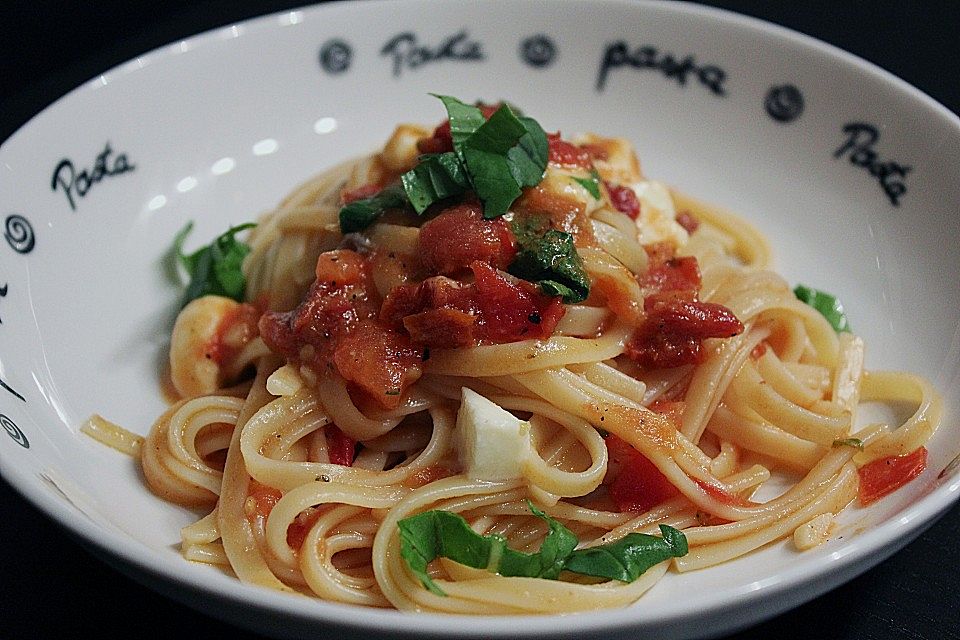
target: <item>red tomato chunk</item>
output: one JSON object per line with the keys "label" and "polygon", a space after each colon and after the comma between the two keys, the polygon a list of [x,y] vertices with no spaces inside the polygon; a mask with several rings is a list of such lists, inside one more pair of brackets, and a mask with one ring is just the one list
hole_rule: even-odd
{"label": "red tomato chunk", "polygon": [[266,312],[261,319],[258,328],[269,349],[293,361],[306,363],[322,374],[332,361],[343,378],[354,383],[385,408],[394,408],[399,404],[402,391],[421,375],[422,350],[416,347],[408,336],[378,323],[379,303],[369,273],[369,266],[365,258],[350,250],[337,250],[324,253],[318,259],[316,270],[317,279],[299,306],[287,312]]}
{"label": "red tomato chunk", "polygon": [[502,217],[490,220],[484,218],[480,204],[466,203],[448,209],[422,226],[419,233],[417,250],[422,264],[430,273],[451,275],[469,268],[472,262],[479,260],[500,269],[506,269],[517,253],[517,243],[509,224]]}
{"label": "red tomato chunk", "polygon": [[906,455],[888,457],[872,461],[859,469],[860,484],[859,489],[859,500],[861,505],[865,506],[897,490],[921,474],[926,467],[928,453],[924,446]]}
{"label": "red tomato chunk", "polygon": [[611,434],[606,437],[605,441],[611,461],[611,472],[615,474],[608,484],[608,493],[620,512],[631,512],[642,513],[678,495],[679,491],[653,463],[621,438]]}
{"label": "red tomato chunk", "polygon": [[617,185],[607,182],[605,182],[612,203],[616,209],[626,214],[632,219],[636,220],[639,216],[641,211],[640,204],[635,193],[631,188]]}

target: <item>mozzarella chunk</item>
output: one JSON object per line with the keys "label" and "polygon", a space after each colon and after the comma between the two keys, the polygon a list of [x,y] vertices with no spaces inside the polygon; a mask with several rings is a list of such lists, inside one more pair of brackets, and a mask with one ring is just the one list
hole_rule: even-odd
{"label": "mozzarella chunk", "polygon": [[662,183],[650,180],[636,182],[630,185],[637,197],[640,204],[640,214],[636,221],[638,229],[638,241],[643,245],[666,241],[671,243],[678,248],[684,246],[689,239],[689,234],[676,220],[676,210],[669,189]]}
{"label": "mozzarella chunk", "polygon": [[460,460],[466,475],[475,480],[500,481],[522,478],[524,462],[529,454],[530,446],[529,423],[518,418],[483,396],[464,386],[461,393],[461,403],[457,418],[457,429],[459,436]]}

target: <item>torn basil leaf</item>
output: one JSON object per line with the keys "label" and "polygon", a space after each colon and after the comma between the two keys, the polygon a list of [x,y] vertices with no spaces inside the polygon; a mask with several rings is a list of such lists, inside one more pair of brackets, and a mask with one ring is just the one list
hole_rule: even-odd
{"label": "torn basil leaf", "polygon": [[794,293],[797,298],[815,309],[824,316],[836,332],[847,332],[851,331],[849,323],[842,304],[837,297],[829,293],[800,284],[794,289]]}
{"label": "torn basil leaf", "polygon": [[519,251],[507,270],[513,275],[538,284],[546,295],[562,297],[564,302],[569,304],[583,301],[588,297],[590,290],[590,280],[570,234],[552,229],[538,236],[521,229],[516,235],[518,241]]}
{"label": "torn basil leaf", "polygon": [[[523,187],[537,185],[542,178],[548,161],[548,145],[546,134],[535,120],[526,117],[518,118],[506,103],[486,119],[478,107],[467,105],[450,96],[436,96],[444,103],[449,119],[454,150],[451,154],[439,154],[446,157],[442,168],[456,186],[464,191],[469,187],[474,191],[482,203],[486,219],[502,216],[522,192]],[[429,188],[430,182],[419,165],[402,176],[403,187],[418,213],[442,198],[440,194],[457,195],[454,188],[434,192]],[[421,162],[438,162],[427,156]],[[454,158],[460,162],[459,171],[454,166]]]}
{"label": "torn basil leaf", "polygon": [[577,550],[572,553],[565,563],[565,569],[576,573],[617,580],[628,583],[632,582],[654,565],[674,557],[681,557],[688,552],[687,540],[681,531],[665,525],[660,525],[661,537],[637,533],[631,533],[619,540],[608,544]]}
{"label": "torn basil leaf", "polygon": [[408,201],[403,189],[398,184],[384,189],[374,196],[357,200],[343,206],[339,212],[339,223],[342,234],[361,231],[371,225],[377,218],[390,209],[404,207]]}
{"label": "torn basil leaf", "polygon": [[484,536],[477,534],[460,515],[440,510],[428,511],[399,521],[401,556],[425,588],[438,595],[446,595],[432,579],[427,570],[430,562],[440,556],[474,568],[485,569],[503,576],[557,579],[563,570],[627,582],[631,582],[653,565],[673,557],[679,557],[687,553],[687,542],[682,532],[661,524],[662,537],[633,533],[616,542],[577,551],[578,539],[569,529],[528,502],[531,513],[548,523],[549,530],[537,553],[524,553],[508,548],[504,537],[495,534]]}
{"label": "torn basil leaf", "polygon": [[591,171],[591,176],[588,178],[584,178],[574,177],[573,179],[587,190],[594,199],[600,200],[601,196],[600,185],[600,177],[595,169]]}
{"label": "torn basil leaf", "polygon": [[188,255],[183,252],[183,245],[193,226],[192,220],[174,237],[173,250],[179,261],[186,271],[190,279],[184,295],[182,306],[186,306],[190,301],[205,295],[219,295],[239,301],[243,300],[246,284],[246,280],[242,270],[242,262],[251,249],[248,245],[236,239],[236,234],[256,226],[253,222],[231,227],[209,244]]}
{"label": "torn basil leaf", "polygon": [[407,197],[417,213],[421,214],[433,203],[447,198],[462,194],[469,188],[470,184],[462,164],[456,154],[452,152],[422,156],[417,166],[401,176],[401,182]]}

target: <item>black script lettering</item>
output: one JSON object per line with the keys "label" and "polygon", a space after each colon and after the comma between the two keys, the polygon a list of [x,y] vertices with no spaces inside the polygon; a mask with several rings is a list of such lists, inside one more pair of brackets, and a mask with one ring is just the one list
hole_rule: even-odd
{"label": "black script lettering", "polygon": [[111,158],[113,151],[108,141],[102,151],[96,157],[92,169],[82,169],[78,174],[74,163],[69,159],[64,159],[59,162],[54,171],[51,180],[51,190],[55,192],[59,189],[64,192],[72,211],[76,210],[76,196],[81,198],[85,196],[93,186],[101,181],[106,177],[111,177],[132,171],[136,168],[128,159],[126,154],[120,154],[115,157]]}
{"label": "black script lettering", "polygon": [[720,67],[713,65],[698,66],[693,55],[688,55],[679,60],[671,53],[662,53],[655,47],[646,45],[635,48],[632,52],[625,41],[616,41],[606,45],[597,76],[596,91],[604,91],[610,71],[623,67],[659,70],[666,78],[676,80],[679,86],[686,86],[689,77],[696,77],[697,82],[719,96],[725,95],[723,84],[727,75]]}
{"label": "black script lettering", "polygon": [[470,41],[465,30],[443,40],[437,48],[431,48],[419,43],[416,34],[409,32],[404,32],[395,36],[384,45],[380,52],[382,56],[390,56],[393,62],[392,73],[395,77],[399,77],[404,69],[413,70],[427,63],[445,60],[472,61],[477,61],[485,59],[480,42]]}
{"label": "black script lettering", "polygon": [[843,144],[834,153],[834,157],[839,159],[846,155],[851,163],[865,170],[878,181],[885,194],[894,206],[899,206],[901,197],[907,193],[907,187],[902,179],[913,169],[896,161],[883,161],[874,147],[880,136],[879,128],[866,123],[849,123],[841,129],[847,137]]}

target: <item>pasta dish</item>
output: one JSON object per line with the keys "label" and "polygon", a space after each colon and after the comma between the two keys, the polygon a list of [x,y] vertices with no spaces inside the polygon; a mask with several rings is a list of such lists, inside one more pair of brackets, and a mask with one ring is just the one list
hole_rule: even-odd
{"label": "pasta dish", "polygon": [[[142,440],[95,415],[83,429],[138,456],[151,490],[161,498],[208,514],[181,531],[184,558],[226,567],[244,582],[344,603],[418,611],[479,614],[558,613],[630,605],[668,573],[692,571],[728,561],[778,541],[803,552],[834,536],[836,514],[881,499],[924,471],[927,443],[942,415],[940,397],[927,381],[909,373],[865,370],[863,341],[852,332],[837,298],[809,286],[792,286],[771,270],[769,243],[748,223],[645,177],[629,141],[592,134],[563,138],[506,104],[472,105],[439,95],[448,116],[435,129],[401,124],[379,152],[333,167],[299,187],[254,224],[231,228],[209,245],[187,255],[188,226],[174,244],[191,281],[170,340],[170,378],[178,396]],[[910,406],[912,414],[892,424],[872,423],[857,415],[868,401]]]}

